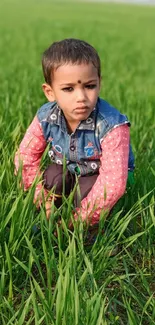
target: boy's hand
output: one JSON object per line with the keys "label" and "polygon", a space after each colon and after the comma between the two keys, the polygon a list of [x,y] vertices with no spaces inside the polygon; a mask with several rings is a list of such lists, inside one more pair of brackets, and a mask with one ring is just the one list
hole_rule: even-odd
{"label": "boy's hand", "polygon": [[51,212],[51,209],[52,201],[48,201],[45,203],[46,215],[47,220],[49,220]]}

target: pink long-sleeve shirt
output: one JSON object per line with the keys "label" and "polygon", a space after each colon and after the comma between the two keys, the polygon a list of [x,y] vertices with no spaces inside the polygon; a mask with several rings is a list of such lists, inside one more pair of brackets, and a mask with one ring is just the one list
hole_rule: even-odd
{"label": "pink long-sleeve shirt", "polygon": [[[126,125],[122,125],[111,130],[104,138],[101,143],[102,153],[101,158],[100,156],[101,165],[99,169],[99,174],[96,181],[88,195],[81,202],[81,208],[76,209],[77,213],[75,213],[75,219],[77,218],[79,213],[83,220],[88,219],[92,225],[99,221],[101,211],[104,209],[110,211],[115,204],[124,193],[125,192],[128,172],[129,141],[129,127]],[[41,175],[40,166],[40,161],[47,145],[47,143],[44,137],[42,129],[37,116],[36,116],[30,125],[25,135],[15,156],[15,162],[16,170],[19,170],[20,160],[22,161],[22,179],[25,191],[32,185],[36,175]],[[44,192],[45,199],[49,193],[43,188],[42,182],[39,182],[36,187],[34,202],[41,201],[41,193]],[[51,200],[50,196],[47,200]]]}

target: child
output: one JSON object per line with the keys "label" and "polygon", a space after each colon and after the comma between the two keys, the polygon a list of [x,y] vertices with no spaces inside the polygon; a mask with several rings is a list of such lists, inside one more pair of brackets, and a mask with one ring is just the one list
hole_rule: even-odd
{"label": "child", "polygon": [[[64,156],[66,160],[67,170],[65,177],[65,192],[68,196],[74,186],[77,174],[81,196],[81,201],[76,193],[75,196],[75,207],[74,218],[77,220],[79,213],[83,221],[85,220],[91,225],[98,224],[100,216],[102,210],[110,211],[119,199],[125,192],[128,175],[128,171],[132,172],[134,168],[134,159],[130,143],[129,129],[130,123],[125,115],[122,114],[104,100],[99,97],[101,82],[101,72],[100,59],[97,52],[92,46],[85,42],[77,39],[65,39],[61,41],[53,43],[43,54],[42,63],[45,82],[42,86],[43,91],[48,101],[48,102],[39,109],[28,129],[21,143],[15,158],[16,171],[18,170],[20,161],[22,161],[22,178],[25,191],[30,187],[36,175],[42,175],[39,167],[42,156],[48,144],[50,148],[49,153],[52,163],[44,172],[42,182],[37,183],[34,202],[41,205],[42,190],[46,201],[46,212],[47,218],[49,218],[52,199],[54,198],[57,206],[61,205],[63,165]],[[55,191],[49,197],[48,192],[55,184]]]}

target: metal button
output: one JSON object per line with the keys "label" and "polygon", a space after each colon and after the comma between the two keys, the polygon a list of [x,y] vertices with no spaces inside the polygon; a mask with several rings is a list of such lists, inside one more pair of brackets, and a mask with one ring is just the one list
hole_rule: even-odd
{"label": "metal button", "polygon": [[90,117],[88,117],[86,121],[86,124],[88,124],[92,123],[92,118]]}
{"label": "metal button", "polygon": [[70,146],[70,150],[73,151],[75,150],[75,146]]}
{"label": "metal button", "polygon": [[51,114],[50,119],[52,120],[56,120],[57,118],[56,114]]}

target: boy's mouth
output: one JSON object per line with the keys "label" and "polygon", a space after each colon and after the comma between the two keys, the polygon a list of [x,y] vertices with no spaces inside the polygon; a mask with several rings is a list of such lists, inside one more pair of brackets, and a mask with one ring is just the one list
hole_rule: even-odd
{"label": "boy's mouth", "polygon": [[83,113],[88,111],[89,107],[85,106],[78,106],[80,107],[76,107],[75,110],[77,113]]}

